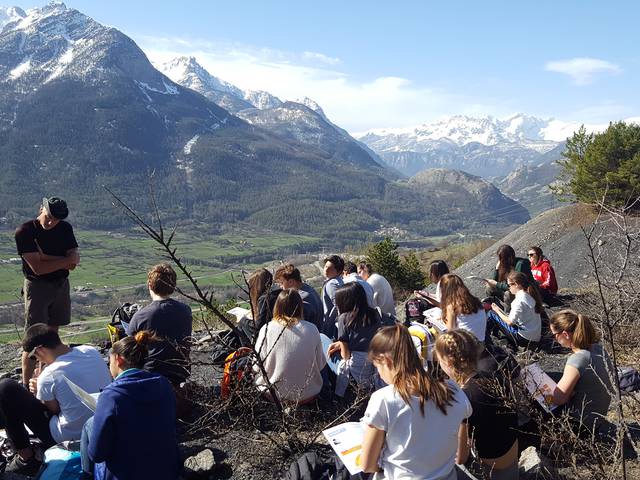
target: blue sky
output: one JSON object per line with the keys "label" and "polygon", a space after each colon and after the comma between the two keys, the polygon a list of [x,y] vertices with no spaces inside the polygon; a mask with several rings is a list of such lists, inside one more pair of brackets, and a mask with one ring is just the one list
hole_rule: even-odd
{"label": "blue sky", "polygon": [[[594,125],[640,115],[638,84],[640,69],[640,35],[636,20],[640,17],[640,2],[562,1],[511,2],[507,1],[400,1],[396,2],[334,1],[315,2],[293,1],[176,1],[67,0],[66,6],[76,8],[102,23],[116,27],[134,39],[154,61],[164,61],[175,55],[194,55],[212,74],[245,88],[267,90],[287,100],[308,96],[319,102],[331,119],[352,132],[385,127],[405,127],[456,114],[505,116],[517,112]],[[43,2],[15,2],[23,8],[38,6]]]}

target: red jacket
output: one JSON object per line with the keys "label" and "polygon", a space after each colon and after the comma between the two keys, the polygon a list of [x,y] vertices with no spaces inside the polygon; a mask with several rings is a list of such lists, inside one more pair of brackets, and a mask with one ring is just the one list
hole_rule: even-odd
{"label": "red jacket", "polygon": [[532,265],[531,270],[534,278],[538,283],[541,288],[553,294],[556,294],[558,289],[556,278],[554,270],[549,261],[546,257],[544,257],[537,265]]}

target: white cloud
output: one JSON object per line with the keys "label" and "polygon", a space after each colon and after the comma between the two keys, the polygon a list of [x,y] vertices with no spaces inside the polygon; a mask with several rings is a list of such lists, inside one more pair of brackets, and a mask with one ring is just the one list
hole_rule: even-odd
{"label": "white cloud", "polygon": [[318,61],[330,65],[334,65],[340,63],[341,61],[340,59],[335,57],[331,57],[321,53],[308,51],[304,51],[302,55],[304,59]]}
{"label": "white cloud", "polygon": [[507,113],[511,108],[502,109],[498,101],[484,104],[476,100],[441,89],[418,85],[405,78],[388,76],[359,80],[336,67],[340,60],[318,52],[286,52],[234,43],[216,43],[210,41],[160,37],[137,37],[136,41],[153,62],[163,62],[180,55],[193,55],[210,73],[243,89],[266,90],[284,100],[309,97],[318,102],[331,120],[349,131],[362,131],[377,127],[388,126],[407,127],[455,113],[471,115],[479,113],[498,115]]}
{"label": "white cloud", "polygon": [[596,75],[601,74],[620,74],[623,70],[617,65],[604,60],[586,57],[580,57],[564,60],[547,62],[545,66],[545,70],[564,74],[570,77],[575,85],[584,86],[592,83]]}
{"label": "white cloud", "polygon": [[[548,126],[544,128],[541,132],[545,140],[559,141],[563,141],[570,137],[583,125],[588,133],[599,133],[605,131],[608,127],[610,123],[588,123],[572,121],[567,122],[555,119],[549,122]],[[612,117],[616,119],[611,122],[622,121],[629,123],[635,123],[640,125],[640,117],[630,117],[626,118],[616,117]]]}

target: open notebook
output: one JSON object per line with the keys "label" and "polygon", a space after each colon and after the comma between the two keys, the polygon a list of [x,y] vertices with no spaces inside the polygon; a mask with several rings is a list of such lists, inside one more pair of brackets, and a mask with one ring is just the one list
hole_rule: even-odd
{"label": "open notebook", "polygon": [[347,422],[325,430],[324,429],[323,433],[329,444],[334,450],[349,472],[352,475],[362,472],[360,460],[364,433],[363,425],[359,422]]}
{"label": "open notebook", "polygon": [[521,375],[525,383],[526,388],[535,400],[548,412],[553,411],[557,406],[553,404],[553,393],[557,385],[555,381],[548,376],[542,369],[537,362],[526,366],[522,370]]}

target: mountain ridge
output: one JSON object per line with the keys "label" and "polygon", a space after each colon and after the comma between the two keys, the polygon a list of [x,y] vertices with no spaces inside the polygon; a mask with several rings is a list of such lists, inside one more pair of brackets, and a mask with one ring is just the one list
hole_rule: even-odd
{"label": "mountain ridge", "polygon": [[[284,232],[301,233],[330,239],[337,244],[371,240],[387,227],[402,227],[415,237],[436,235],[465,229],[468,218],[490,218],[490,212],[464,191],[458,205],[435,205],[405,182],[399,182],[369,151],[323,115],[316,105],[286,102],[277,107],[244,110],[253,123],[233,114],[192,89],[177,84],[156,69],[133,40],[115,28],[102,25],[78,11],[59,4],[25,12],[26,16],[6,24],[0,34],[0,187],[0,216],[10,222],[31,216],[44,195],[56,194],[65,197],[74,210],[74,224],[108,230],[128,223],[111,205],[103,184],[139,210],[142,216],[151,214],[153,206],[143,193],[153,175],[156,195],[163,200],[163,215],[168,222],[205,222],[212,225],[254,225]],[[286,117],[292,113],[300,114],[298,122]]]}

